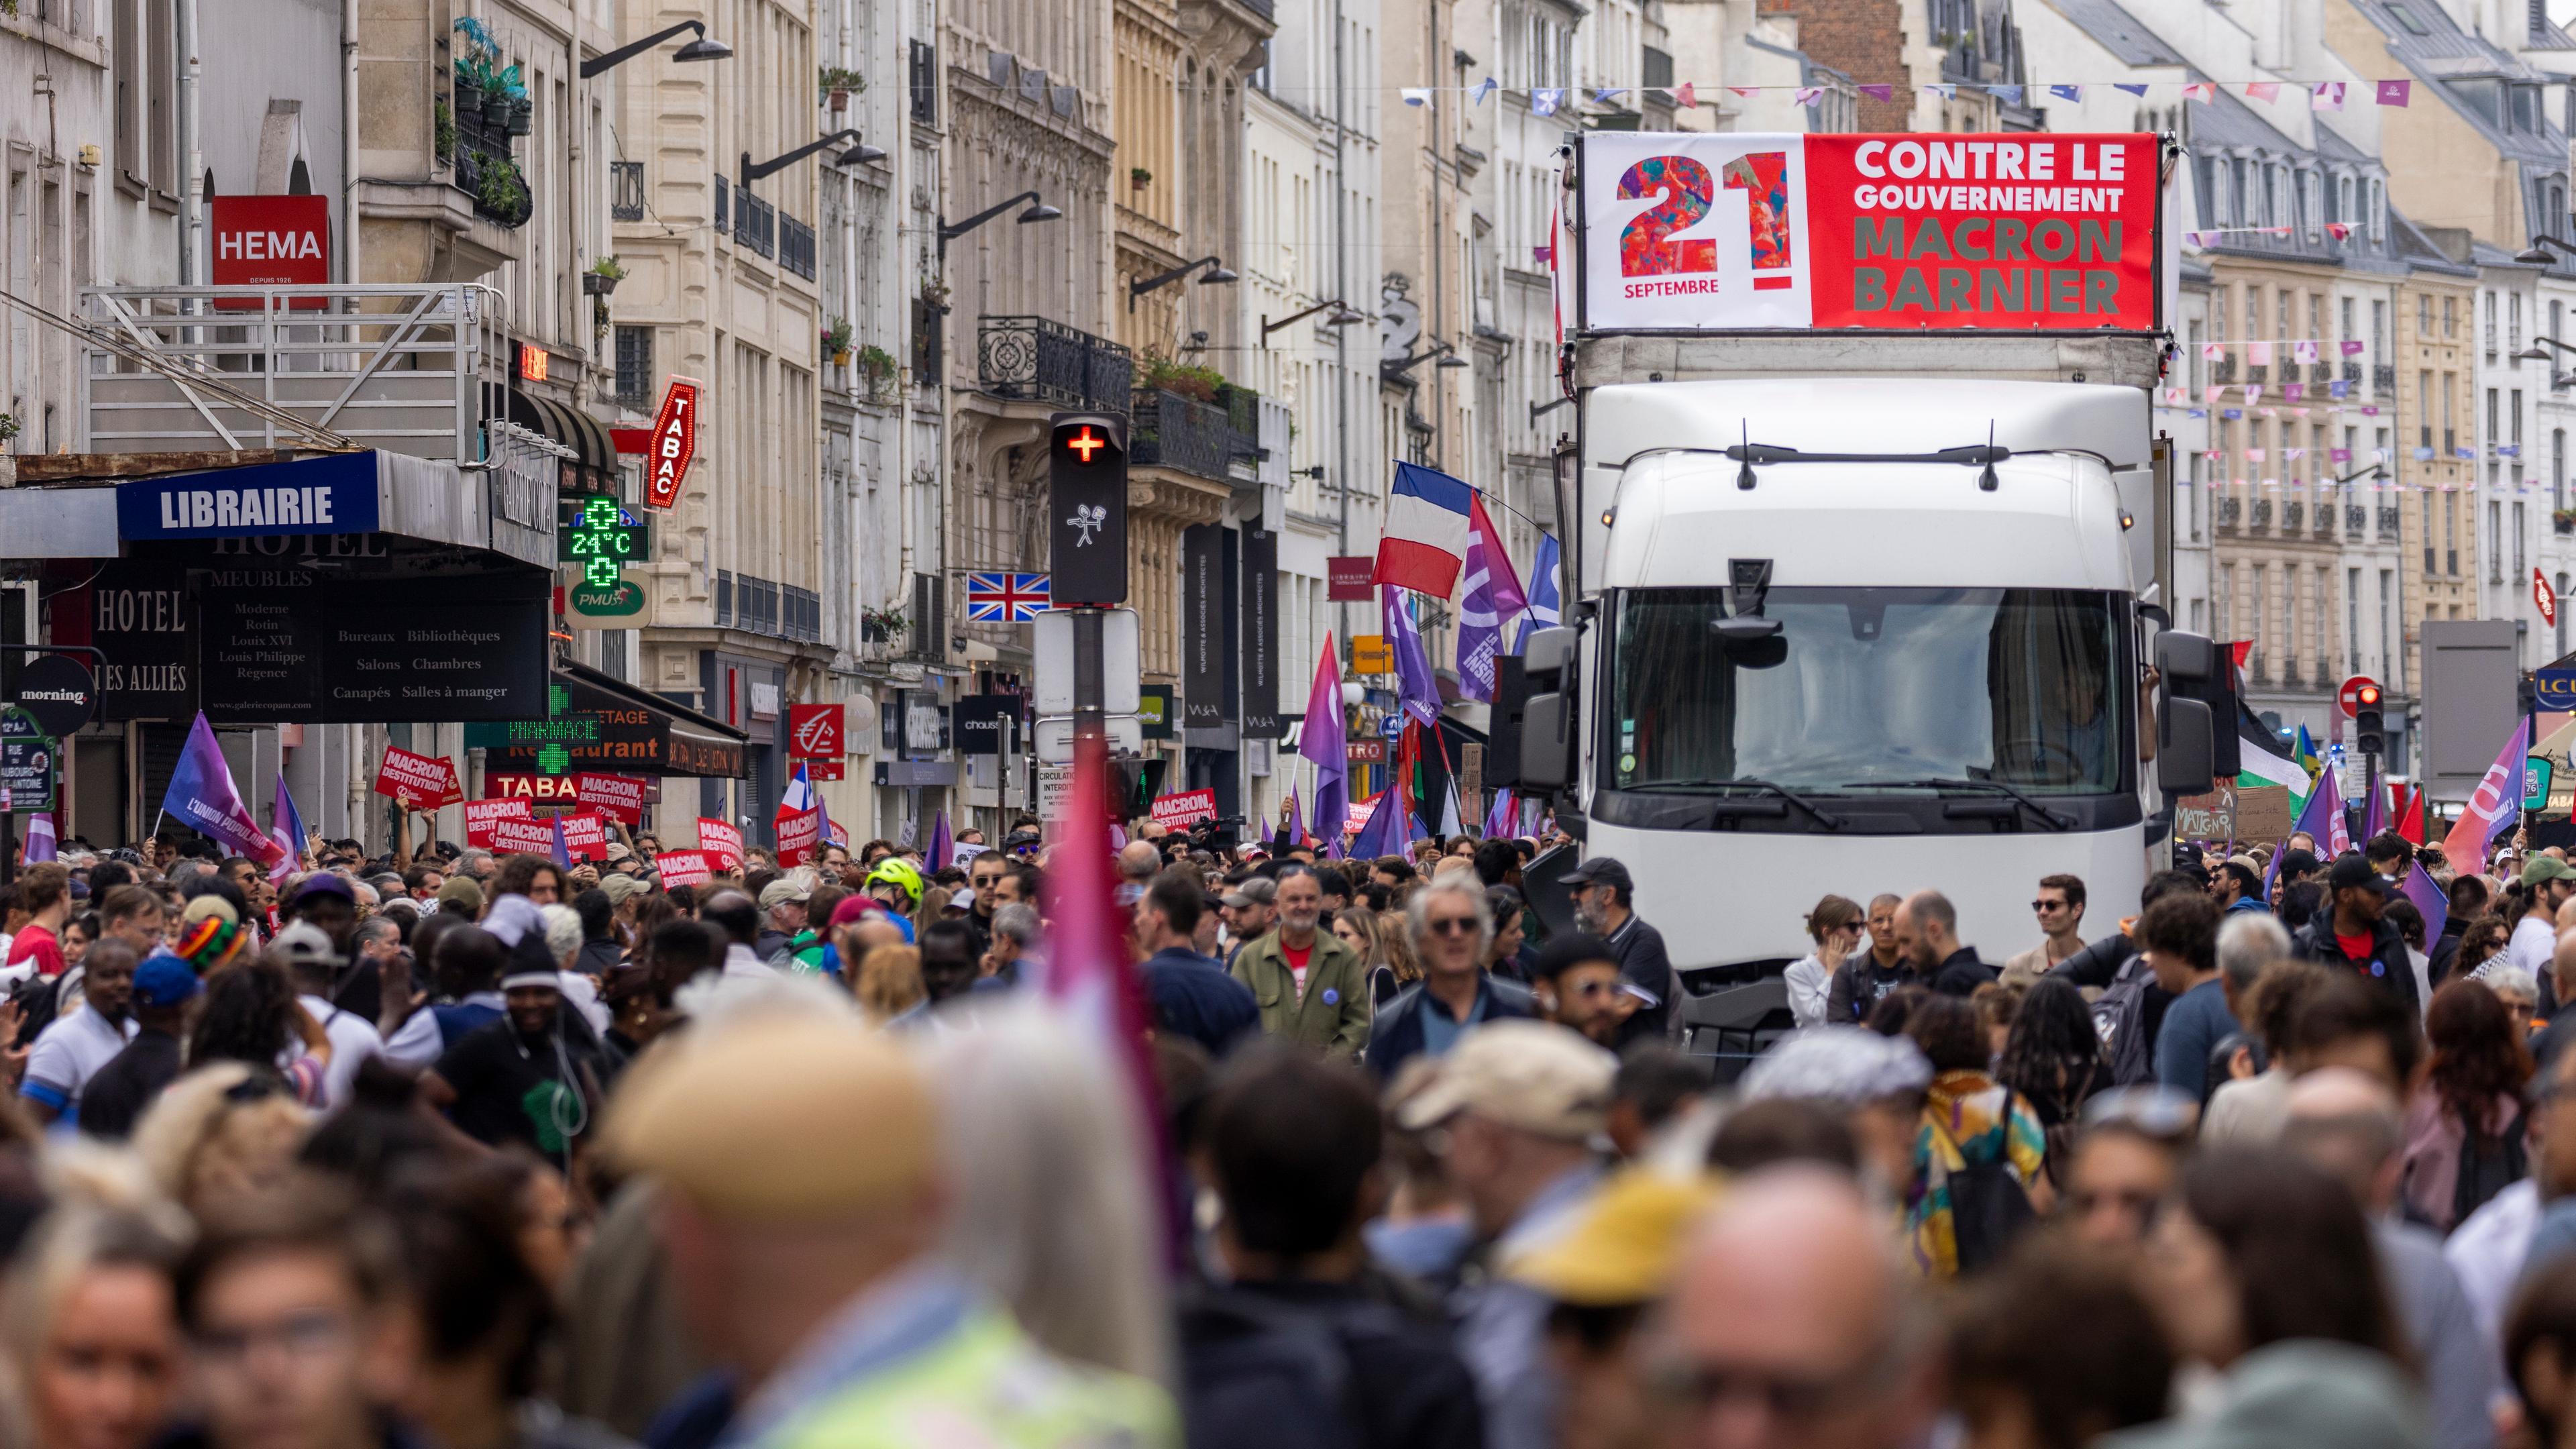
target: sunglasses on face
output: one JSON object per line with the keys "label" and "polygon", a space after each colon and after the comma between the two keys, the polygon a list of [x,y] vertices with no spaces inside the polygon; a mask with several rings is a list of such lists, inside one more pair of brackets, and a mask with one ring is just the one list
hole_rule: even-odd
{"label": "sunglasses on face", "polygon": [[1429,932],[1439,935],[1461,935],[1471,933],[1479,929],[1474,918],[1461,916],[1430,919],[1426,924]]}
{"label": "sunglasses on face", "polygon": [[2032,901],[2031,907],[2035,912],[2043,913],[2066,908],[2068,903],[2064,901],[2057,901],[2042,899]]}

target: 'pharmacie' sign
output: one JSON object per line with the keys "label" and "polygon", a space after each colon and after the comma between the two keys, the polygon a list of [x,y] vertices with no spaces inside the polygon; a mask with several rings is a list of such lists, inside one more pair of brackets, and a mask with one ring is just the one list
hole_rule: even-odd
{"label": "'pharmacie' sign", "polygon": [[372,451],[226,470],[135,480],[117,485],[119,537],[129,540],[195,539],[312,534],[372,533],[378,530],[377,461]]}

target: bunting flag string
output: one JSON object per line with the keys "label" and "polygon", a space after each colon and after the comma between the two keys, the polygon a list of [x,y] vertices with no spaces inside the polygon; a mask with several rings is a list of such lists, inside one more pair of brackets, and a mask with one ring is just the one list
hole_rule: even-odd
{"label": "bunting flag string", "polygon": [[[2279,104],[2285,90],[2303,93],[2310,111],[2341,112],[2353,98],[2353,82],[2268,79],[2233,81],[2078,81],[2023,84],[1988,82],[1937,82],[1912,86],[1918,92],[1953,100],[1962,90],[1990,95],[2017,107],[2036,89],[2050,99],[2081,104],[2088,88],[2103,86],[2143,100],[2153,89],[2176,85],[2182,100],[2213,105],[2222,88],[2239,92],[2247,101]],[[1554,115],[1569,98],[1579,100],[1583,92],[1570,86],[1506,88],[1499,79],[1489,76],[1465,84],[1394,87],[1405,105],[1422,108],[1443,94],[1460,95],[1478,105],[1504,89],[1527,99],[1537,115]],[[1655,96],[1684,109],[1696,107],[1699,87],[1695,81],[1666,85],[1596,85],[1589,87],[1592,104],[1607,106],[1630,94]],[[1772,92],[1789,92],[1794,104],[1816,107],[1830,88],[1797,83],[1722,86],[1725,92],[1748,100]],[[2382,108],[2408,108],[2411,103],[2411,79],[2365,82],[2367,101]],[[1888,82],[1854,83],[1857,95],[1881,102],[1892,101],[1900,85]]]}

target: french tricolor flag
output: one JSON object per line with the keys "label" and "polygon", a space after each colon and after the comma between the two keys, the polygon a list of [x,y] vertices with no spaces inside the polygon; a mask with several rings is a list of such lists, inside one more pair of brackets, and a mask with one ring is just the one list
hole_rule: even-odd
{"label": "french tricolor flag", "polygon": [[1462,570],[1469,543],[1474,492],[1468,484],[1432,469],[1408,463],[1397,463],[1371,582],[1409,589],[1443,600],[1451,596]]}

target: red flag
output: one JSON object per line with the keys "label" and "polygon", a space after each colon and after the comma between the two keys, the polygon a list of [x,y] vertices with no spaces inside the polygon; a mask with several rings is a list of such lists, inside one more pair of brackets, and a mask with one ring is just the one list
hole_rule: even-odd
{"label": "red flag", "polygon": [[2237,669],[2242,670],[2247,664],[2252,644],[2250,640],[2231,641],[2226,646],[2231,652],[2232,662]]}
{"label": "red flag", "polygon": [[2423,788],[2419,785],[2406,790],[2406,800],[2397,814],[2397,830],[2401,837],[2418,846],[2426,843]]}
{"label": "red flag", "polygon": [[[1045,995],[1062,1009],[1076,1029],[1094,1034],[1123,1071],[1135,1115],[1136,1141],[1154,1148],[1153,1160],[1136,1164],[1156,1186],[1145,1195],[1157,1207],[1170,1199],[1161,1188],[1175,1168],[1145,1033],[1148,1021],[1140,978],[1130,956],[1128,920],[1115,904],[1116,873],[1109,839],[1106,741],[1086,736],[1075,741],[1075,761],[1063,818],[1055,823],[1058,834],[1044,873],[1050,939],[1044,979]],[[1164,1235],[1181,1253],[1179,1225],[1166,1222]]]}

